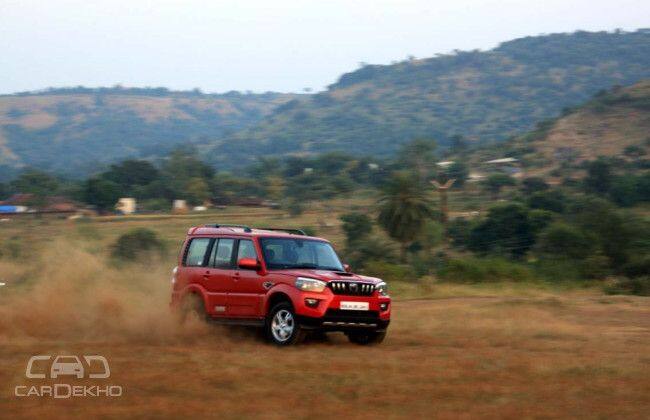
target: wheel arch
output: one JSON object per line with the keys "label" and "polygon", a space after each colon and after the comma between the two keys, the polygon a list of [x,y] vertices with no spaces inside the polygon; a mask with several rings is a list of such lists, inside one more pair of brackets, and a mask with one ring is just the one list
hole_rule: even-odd
{"label": "wheel arch", "polygon": [[281,302],[287,302],[295,309],[295,305],[292,298],[288,291],[283,288],[278,287],[269,293],[266,299],[264,306],[264,314],[267,315],[270,310],[276,305]]}

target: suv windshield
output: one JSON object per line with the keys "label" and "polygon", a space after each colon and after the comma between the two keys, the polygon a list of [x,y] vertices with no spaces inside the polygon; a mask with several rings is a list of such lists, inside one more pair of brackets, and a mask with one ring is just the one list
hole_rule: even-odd
{"label": "suv windshield", "polygon": [[330,244],[322,241],[293,238],[261,238],[260,241],[265,261],[268,268],[273,269],[302,268],[316,269],[338,271],[345,271],[335,252]]}

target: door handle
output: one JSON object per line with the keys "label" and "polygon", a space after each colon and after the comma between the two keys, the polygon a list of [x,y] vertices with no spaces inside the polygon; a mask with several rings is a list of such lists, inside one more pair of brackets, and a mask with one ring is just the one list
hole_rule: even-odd
{"label": "door handle", "polygon": [[233,277],[234,281],[238,281],[240,278],[240,274],[239,272],[235,272],[233,275]]}

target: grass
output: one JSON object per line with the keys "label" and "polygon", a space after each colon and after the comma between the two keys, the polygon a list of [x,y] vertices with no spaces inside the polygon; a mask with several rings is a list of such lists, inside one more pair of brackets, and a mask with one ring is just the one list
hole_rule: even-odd
{"label": "grass", "polygon": [[[0,224],[0,236],[18,238],[19,256],[0,259],[0,279],[8,284],[0,290],[0,385],[0,407],[5,417],[174,417],[205,416],[231,418],[254,417],[275,418],[382,417],[484,417],[641,418],[650,410],[650,306],[646,297],[607,296],[594,289],[560,288],[551,284],[523,282],[498,282],[483,284],[441,283],[432,278],[391,284],[391,294],[395,297],[393,319],[387,340],[380,346],[367,348],[350,344],[338,333],[295,348],[279,349],[265,344],[254,331],[196,325],[180,328],[168,311],[169,279],[177,248],[188,226],[214,220],[215,214],[196,217],[103,219],[80,223],[61,221]],[[72,400],[13,397],[13,386],[27,384],[52,384],[52,380],[26,380],[25,363],[34,354],[98,354],[107,357],[111,368],[110,383],[125,387],[122,398],[79,398]],[[148,227],[171,245],[169,254],[146,263],[115,265],[109,261],[109,247],[120,234],[137,227]],[[293,226],[318,225],[319,211],[309,212],[294,220],[253,209],[217,219],[232,222]],[[319,234],[341,240],[337,225]],[[91,384],[97,381],[69,379],[72,384]]]}

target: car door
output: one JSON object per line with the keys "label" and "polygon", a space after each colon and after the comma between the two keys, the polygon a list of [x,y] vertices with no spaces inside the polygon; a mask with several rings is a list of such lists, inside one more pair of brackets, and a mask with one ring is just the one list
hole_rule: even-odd
{"label": "car door", "polygon": [[233,238],[222,238],[216,239],[211,249],[211,254],[209,260],[209,265],[206,269],[203,276],[203,285],[207,292],[209,309],[208,312],[216,316],[228,316],[227,305],[227,295],[233,287],[234,261],[233,257],[235,248],[236,240]]}
{"label": "car door", "polygon": [[[229,316],[238,317],[259,317],[263,316],[262,310],[263,298],[266,290],[263,286],[263,280],[256,270],[248,269],[240,269],[237,264],[233,276],[233,289],[228,295],[228,310]],[[259,262],[259,256],[252,240],[246,239],[239,239],[237,245],[237,255],[235,261],[238,261],[243,258],[256,258]]]}
{"label": "car door", "polygon": [[[214,239],[207,237],[196,237],[189,240],[187,246],[183,259],[182,264],[181,276],[180,280],[183,285],[194,284],[203,285],[205,272],[209,269],[208,264],[210,247]],[[208,307],[206,311],[210,312]]]}

